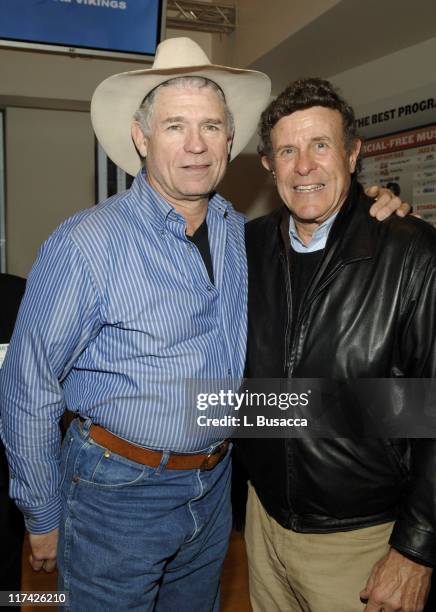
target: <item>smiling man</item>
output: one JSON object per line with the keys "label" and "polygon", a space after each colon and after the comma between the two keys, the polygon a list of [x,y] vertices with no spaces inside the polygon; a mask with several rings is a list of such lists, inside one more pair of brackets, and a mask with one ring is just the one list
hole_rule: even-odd
{"label": "smiling man", "polygon": [[[249,311],[247,373],[251,378],[317,378],[337,380],[392,377],[431,378],[436,376],[436,233],[431,226],[415,218],[401,219],[394,217],[380,224],[367,214],[371,202],[357,181],[356,168],[361,143],[356,134],[353,110],[326,80],[306,79],[291,84],[262,114],[260,131],[262,163],[271,172],[285,206],[279,211],[247,224],[247,252],[249,268]],[[365,438],[344,439],[331,432],[330,439],[240,440],[238,444],[252,482],[248,499],[246,537],[249,561],[251,602],[255,612],[303,611],[308,612],[418,612],[423,610],[436,557],[436,443],[432,440],[384,440]],[[347,398],[342,398],[341,410],[347,414]]]}
{"label": "smiling man", "polygon": [[304,244],[308,245],[324,222],[334,217],[344,203],[350,188],[351,176],[355,170],[361,142],[356,138],[344,143],[344,131],[339,113],[332,113],[332,109],[320,106],[314,106],[282,118],[275,127],[271,135],[271,142],[274,152],[273,161],[266,154],[262,159],[263,165],[274,174],[279,194],[292,212],[292,219],[296,227],[296,233]]}

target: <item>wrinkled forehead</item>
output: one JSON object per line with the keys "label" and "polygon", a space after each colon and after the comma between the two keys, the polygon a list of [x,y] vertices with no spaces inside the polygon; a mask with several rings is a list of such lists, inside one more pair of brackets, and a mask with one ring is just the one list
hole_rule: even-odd
{"label": "wrinkled forehead", "polygon": [[338,139],[345,140],[345,128],[342,117],[339,111],[327,107],[319,106],[312,106],[307,108],[296,110],[289,114],[282,116],[271,129],[271,137],[273,141],[280,140],[284,138],[297,139],[314,139],[325,138],[337,140]]}
{"label": "wrinkled forehead", "polygon": [[155,125],[171,119],[179,121],[194,122],[203,122],[207,120],[211,120],[222,123],[227,125],[226,113],[226,109],[223,101],[217,92],[209,88],[179,88],[171,86],[158,91],[153,103],[153,111],[150,118],[151,124],[155,123]]}

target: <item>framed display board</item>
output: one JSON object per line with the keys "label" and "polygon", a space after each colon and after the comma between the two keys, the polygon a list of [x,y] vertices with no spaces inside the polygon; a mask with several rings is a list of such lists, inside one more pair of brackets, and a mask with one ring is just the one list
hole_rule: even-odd
{"label": "framed display board", "polygon": [[416,213],[436,227],[436,123],[426,126],[390,134],[366,140],[363,146],[363,165],[360,180],[364,186],[375,184],[387,186],[404,200],[412,204]]}

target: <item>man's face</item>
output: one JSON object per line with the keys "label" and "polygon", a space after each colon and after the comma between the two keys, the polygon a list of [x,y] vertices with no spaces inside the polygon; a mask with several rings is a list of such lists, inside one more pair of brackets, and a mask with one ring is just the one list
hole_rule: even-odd
{"label": "man's face", "polygon": [[273,161],[263,157],[262,162],[266,168],[275,172],[278,191],[282,199],[291,212],[296,222],[319,225],[338,210],[344,202],[348,193],[350,184],[350,174],[354,171],[360,147],[360,140],[354,144],[351,151],[347,152],[345,148],[342,118],[337,110],[316,106],[305,110],[297,111],[280,119],[271,131],[271,138],[273,150]]}
{"label": "man's face", "polygon": [[151,132],[149,136],[143,137],[141,146],[135,141],[141,154],[146,157],[147,176],[150,184],[170,202],[176,205],[205,199],[216,187],[222,178],[226,168],[231,139],[227,132],[224,103],[215,91],[209,87],[197,88],[181,88],[168,86],[157,91],[150,123]]}

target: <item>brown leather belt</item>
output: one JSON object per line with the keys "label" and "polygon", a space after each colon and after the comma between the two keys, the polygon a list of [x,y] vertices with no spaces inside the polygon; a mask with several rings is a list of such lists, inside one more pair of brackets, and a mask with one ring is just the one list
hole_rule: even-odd
{"label": "brown leather belt", "polygon": [[[128,459],[150,467],[159,467],[163,456],[163,452],[138,446],[117,436],[100,426],[95,424],[91,424],[89,431],[90,438],[104,448]],[[170,453],[168,461],[166,465],[166,469],[185,470],[195,469],[206,470],[211,470],[222,460],[228,449],[229,443],[226,439],[210,453],[188,454]],[[80,422],[83,423],[84,419],[79,417]]]}

